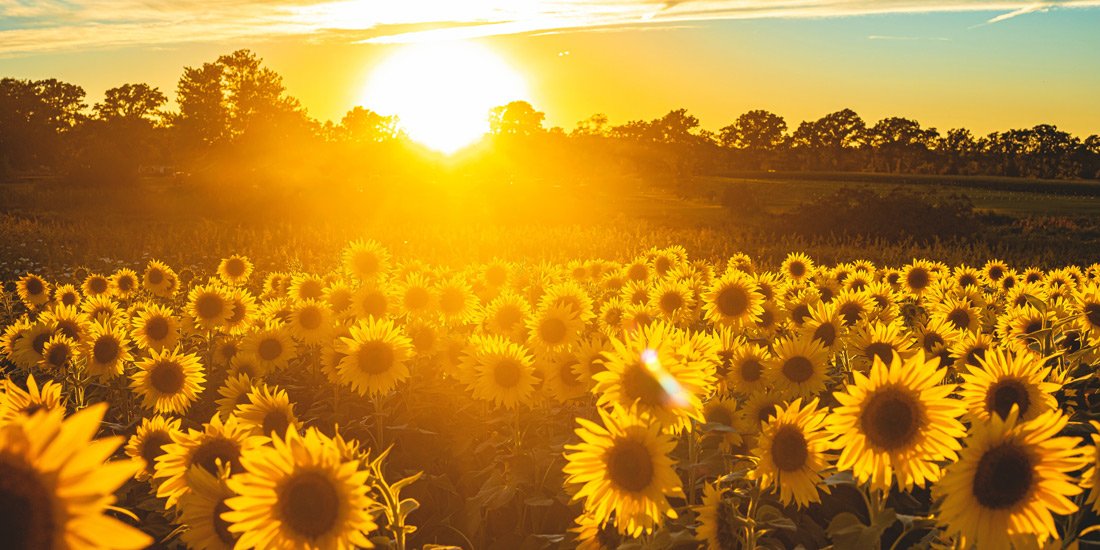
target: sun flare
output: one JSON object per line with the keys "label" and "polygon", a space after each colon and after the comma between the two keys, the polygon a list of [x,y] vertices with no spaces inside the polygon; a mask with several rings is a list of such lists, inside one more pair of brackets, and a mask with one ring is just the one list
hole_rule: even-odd
{"label": "sun flare", "polygon": [[491,50],[477,44],[466,42],[433,42],[406,46],[392,55],[372,72],[365,90],[363,102],[367,107],[384,114],[397,116],[404,131],[413,139],[433,149],[446,153],[452,153],[478,139],[488,131],[488,114],[491,108],[517,100],[529,100],[528,88],[522,76]]}

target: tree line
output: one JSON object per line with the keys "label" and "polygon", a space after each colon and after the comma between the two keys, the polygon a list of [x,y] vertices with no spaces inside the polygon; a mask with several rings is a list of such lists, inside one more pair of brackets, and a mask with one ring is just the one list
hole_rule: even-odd
{"label": "tree line", "polygon": [[[350,171],[359,179],[412,176],[429,161],[401,132],[398,119],[355,106],[337,122],[312,119],[299,101],[288,94],[281,77],[250,50],[238,50],[196,67],[186,67],[175,88],[177,109],[169,111],[166,93],[145,83],[125,84],[105,91],[103,101],[88,106],[83,87],[58,80],[0,79],[0,174],[58,173],[83,182],[125,182],[145,172],[241,179],[259,184],[267,180],[315,181],[319,176],[345,179]],[[889,117],[870,124],[849,108],[791,127],[782,116],[763,110],[750,110],[716,132],[703,129],[698,118],[681,108],[652,120],[634,120],[615,126],[602,114],[592,115],[569,130],[545,126],[545,114],[520,100],[488,112],[491,133],[464,158],[486,175],[522,171],[530,174],[588,176],[616,173],[691,175],[747,170],[853,171],[910,174],[977,175],[1069,179],[1100,179],[1100,136],[1077,137],[1048,124],[978,136],[963,127],[941,131],[904,117]]]}

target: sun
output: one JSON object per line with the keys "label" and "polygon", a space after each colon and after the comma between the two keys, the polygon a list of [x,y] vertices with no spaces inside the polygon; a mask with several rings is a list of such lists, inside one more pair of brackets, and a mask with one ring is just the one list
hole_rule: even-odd
{"label": "sun", "polygon": [[448,154],[474,142],[488,131],[488,114],[491,108],[513,101],[530,99],[526,83],[521,74],[488,48],[472,42],[431,42],[405,46],[385,60],[371,73],[363,97],[364,105],[382,114],[398,116],[401,127],[411,138],[431,148]]}

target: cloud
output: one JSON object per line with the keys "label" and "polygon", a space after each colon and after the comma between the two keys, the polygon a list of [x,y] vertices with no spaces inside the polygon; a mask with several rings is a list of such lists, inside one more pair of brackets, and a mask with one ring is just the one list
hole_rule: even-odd
{"label": "cloud", "polygon": [[279,0],[225,0],[215,3],[197,0],[0,0],[0,56],[131,46],[161,46],[184,43],[253,40],[291,36],[352,42],[392,43],[473,38],[500,35],[573,32],[690,24],[714,20],[778,18],[813,18],[895,13],[970,12],[1004,12],[984,24],[992,24],[1025,14],[1051,9],[1100,6],[1100,0],[1065,0],[1039,3],[1014,0],[673,0]]}

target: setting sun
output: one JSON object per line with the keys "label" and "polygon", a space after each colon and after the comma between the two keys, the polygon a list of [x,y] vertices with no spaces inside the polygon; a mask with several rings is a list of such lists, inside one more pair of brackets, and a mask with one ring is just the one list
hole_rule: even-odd
{"label": "setting sun", "polygon": [[429,147],[445,153],[451,153],[473,142],[488,131],[488,113],[491,108],[516,100],[529,100],[526,83],[520,74],[494,53],[483,46],[466,42],[433,42],[406,46],[387,59],[371,74],[362,100],[365,105],[381,113],[398,117],[402,128],[413,139]]}

